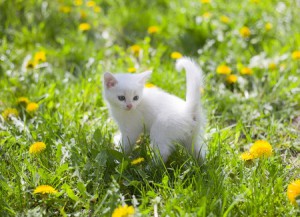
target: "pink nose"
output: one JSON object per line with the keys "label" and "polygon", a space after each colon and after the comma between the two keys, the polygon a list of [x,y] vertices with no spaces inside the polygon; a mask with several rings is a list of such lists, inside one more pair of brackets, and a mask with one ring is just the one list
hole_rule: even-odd
{"label": "pink nose", "polygon": [[132,107],[132,104],[128,104],[125,106],[129,109],[133,108]]}

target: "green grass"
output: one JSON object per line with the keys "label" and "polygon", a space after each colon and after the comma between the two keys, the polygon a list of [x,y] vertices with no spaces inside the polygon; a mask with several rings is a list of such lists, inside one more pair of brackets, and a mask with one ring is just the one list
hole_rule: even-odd
{"label": "green grass", "polygon": [[[104,0],[95,2],[102,10],[98,13],[84,4],[76,7],[72,1],[0,0],[0,113],[9,108],[16,108],[20,116],[14,120],[6,120],[0,115],[0,216],[111,216],[115,208],[125,203],[134,206],[136,216],[154,216],[156,208],[159,216],[299,216],[299,207],[292,205],[287,197],[287,185],[300,177],[299,153],[300,149],[299,130],[294,119],[300,116],[300,60],[292,59],[292,52],[300,50],[299,15],[299,2],[286,0],[279,1],[265,0],[256,4],[251,1],[214,1],[210,4],[203,4],[199,1],[176,1],[164,0],[154,1]],[[150,82],[171,93],[184,99],[185,93],[185,75],[175,71],[174,61],[169,55],[175,51],[193,57],[202,67],[206,75],[206,84],[203,95],[203,102],[208,114],[208,123],[206,134],[209,151],[206,162],[200,166],[184,149],[179,147],[166,164],[154,164],[147,136],[142,138],[136,150],[128,157],[114,149],[113,137],[117,130],[103,101],[101,77],[105,71],[126,72],[129,67],[136,67],[138,72],[151,68],[154,72]],[[240,159],[240,154],[248,149],[258,139],[268,140],[274,149],[271,157],[245,162]],[[226,76],[217,74],[216,67],[226,63],[239,80],[233,84],[226,83]],[[16,104],[17,99],[24,96],[39,104],[39,109],[33,114],[28,113],[25,107]],[[46,52],[46,61],[32,69],[25,68],[26,64],[39,51]],[[45,195],[33,194],[35,187],[46,184],[52,186],[58,191],[58,195]],[[29,147],[36,141],[43,141],[48,148],[36,156],[29,153]],[[252,31],[249,38],[240,37],[239,31],[245,25]],[[239,74],[242,65],[251,67],[254,74],[247,76]],[[159,26],[159,32],[151,35],[147,34],[147,28],[152,25]],[[136,44],[142,48],[139,56],[134,55],[129,47]],[[91,24],[91,29],[84,32],[79,30],[79,23]],[[146,160],[138,165],[131,165],[131,160],[142,157]],[[223,15],[230,17],[230,23],[224,24],[218,19]],[[71,10],[68,14],[61,11],[62,6],[69,6]],[[264,25],[269,22],[274,26],[267,31]],[[201,16],[207,12],[212,13],[208,19]],[[274,70],[269,67],[269,63],[275,63]],[[82,17],[80,11],[85,11],[86,16]]]}

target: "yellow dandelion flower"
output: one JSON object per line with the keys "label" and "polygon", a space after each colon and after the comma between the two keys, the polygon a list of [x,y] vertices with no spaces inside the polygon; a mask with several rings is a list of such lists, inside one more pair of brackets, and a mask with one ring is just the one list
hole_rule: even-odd
{"label": "yellow dandelion flower", "polygon": [[17,100],[17,104],[26,105],[29,103],[29,99],[26,97],[19,97]]}
{"label": "yellow dandelion flower", "polygon": [[220,17],[220,21],[223,23],[227,24],[231,22],[230,18],[224,15]]}
{"label": "yellow dandelion flower", "polygon": [[39,107],[39,105],[38,104],[34,102],[29,102],[31,103],[28,103],[26,107],[26,111],[30,113],[37,111],[37,110]]}
{"label": "yellow dandelion flower", "polygon": [[46,60],[46,55],[45,51],[38,51],[40,52],[36,52],[34,56],[34,61],[38,63],[39,62],[45,62]]}
{"label": "yellow dandelion flower", "polygon": [[65,13],[66,13],[66,14],[71,12],[71,7],[67,6],[61,6],[59,9],[60,12]]}
{"label": "yellow dandelion flower", "polygon": [[297,60],[299,60],[300,58],[300,50],[296,51],[295,50],[292,54],[292,59]]}
{"label": "yellow dandelion flower", "polygon": [[8,108],[6,109],[2,112],[3,119],[4,118],[6,120],[7,120],[12,116],[17,117],[19,116],[19,112],[14,108]]}
{"label": "yellow dandelion flower", "polygon": [[203,4],[211,4],[211,0],[201,0],[199,1]]}
{"label": "yellow dandelion flower", "polygon": [[206,12],[202,14],[202,17],[206,18],[207,19],[208,19],[213,15],[209,12]]}
{"label": "yellow dandelion flower", "polygon": [[240,72],[242,75],[252,75],[253,74],[253,70],[251,68],[247,67],[243,67]]}
{"label": "yellow dandelion flower", "polygon": [[34,69],[37,64],[37,62],[35,61],[30,60],[32,61],[28,61],[27,65],[26,63],[26,68],[29,69]]}
{"label": "yellow dandelion flower", "polygon": [[154,84],[150,83],[146,83],[145,86],[145,88],[152,88],[156,87]]}
{"label": "yellow dandelion flower", "polygon": [[159,27],[157,26],[150,26],[147,30],[148,33],[150,34],[154,34],[158,32],[159,31]]}
{"label": "yellow dandelion flower", "polygon": [[131,73],[132,73],[136,72],[136,68],[134,67],[130,67],[126,70]]}
{"label": "yellow dandelion flower", "polygon": [[250,29],[246,26],[243,26],[240,30],[240,34],[243,38],[247,38],[250,37],[251,33]]}
{"label": "yellow dandelion flower", "polygon": [[130,49],[134,55],[138,56],[141,50],[141,46],[140,46],[136,44],[134,46],[133,44],[130,48]]}
{"label": "yellow dandelion flower", "polygon": [[216,70],[218,74],[220,74],[229,75],[231,72],[232,71],[230,67],[225,64],[221,64],[223,65],[219,65]]}
{"label": "yellow dandelion flower", "polygon": [[265,24],[265,29],[266,31],[270,31],[273,27],[272,23],[269,22]]}
{"label": "yellow dandelion flower", "polygon": [[300,195],[300,179],[299,179],[297,180],[296,180],[289,184],[287,190],[287,194],[288,198],[290,201],[292,203],[296,205],[297,203],[296,198],[300,199],[299,197]]}
{"label": "yellow dandelion flower", "polygon": [[226,82],[228,82],[230,84],[236,83],[238,79],[239,78],[235,75],[233,74],[229,75],[226,77]]}
{"label": "yellow dandelion flower", "polygon": [[93,1],[88,1],[87,3],[86,1],[86,6],[89,7],[95,7],[96,5],[97,4]]}
{"label": "yellow dandelion flower", "polygon": [[95,6],[93,9],[95,13],[100,13],[101,12],[101,8],[99,6]]}
{"label": "yellow dandelion flower", "polygon": [[254,156],[249,152],[245,152],[241,154],[240,157],[242,160],[246,161],[254,159]]}
{"label": "yellow dandelion flower", "polygon": [[88,23],[81,23],[79,26],[79,30],[82,31],[87,31],[91,29],[91,25]]}
{"label": "yellow dandelion flower", "polygon": [[182,58],[183,55],[181,53],[177,52],[172,52],[171,55],[172,60],[173,59],[177,59]]}
{"label": "yellow dandelion flower", "polygon": [[36,194],[40,193],[41,194],[56,194],[57,192],[57,190],[51,186],[47,185],[41,185],[37,187],[36,188],[33,193]]}
{"label": "yellow dandelion flower", "polygon": [[264,157],[268,157],[272,155],[272,147],[269,142],[263,140],[259,140],[255,142],[250,149],[250,153],[255,157],[253,158]]}
{"label": "yellow dandelion flower", "polygon": [[42,142],[36,142],[32,144],[29,149],[29,153],[32,154],[38,154],[45,150],[46,148],[46,144]]}
{"label": "yellow dandelion flower", "polygon": [[271,70],[275,70],[277,66],[274,62],[270,62],[272,63],[269,63],[268,68]]}
{"label": "yellow dandelion flower", "polygon": [[242,160],[246,161],[254,159],[254,156],[249,152],[245,152],[241,154],[240,157]]}
{"label": "yellow dandelion flower", "polygon": [[113,215],[112,213],[112,217],[128,217],[132,216],[135,212],[134,208],[132,207],[134,206],[130,206],[126,205],[124,206],[120,206],[114,210]]}
{"label": "yellow dandelion flower", "polygon": [[81,6],[83,2],[81,1],[83,0],[74,0],[74,5],[77,6]]}
{"label": "yellow dandelion flower", "polygon": [[136,159],[135,158],[132,162],[131,160],[131,165],[134,165],[139,164],[144,161],[144,158],[141,157]]}

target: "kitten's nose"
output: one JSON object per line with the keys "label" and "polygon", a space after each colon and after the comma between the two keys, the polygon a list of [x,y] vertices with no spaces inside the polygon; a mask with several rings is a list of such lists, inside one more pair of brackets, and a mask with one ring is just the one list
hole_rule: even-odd
{"label": "kitten's nose", "polygon": [[129,109],[133,108],[132,107],[132,104],[128,104],[125,106]]}

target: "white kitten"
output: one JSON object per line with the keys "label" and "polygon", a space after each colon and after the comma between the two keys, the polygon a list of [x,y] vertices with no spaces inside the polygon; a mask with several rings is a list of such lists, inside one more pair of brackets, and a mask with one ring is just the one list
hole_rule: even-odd
{"label": "white kitten", "polygon": [[183,144],[194,156],[198,157],[199,153],[204,157],[207,149],[202,138],[206,121],[205,114],[200,101],[200,87],[203,87],[203,76],[202,71],[197,64],[188,58],[185,57],[177,60],[176,66],[177,70],[186,69],[187,91],[185,101],[158,88],[144,88],[145,82],[151,76],[151,71],[147,71],[139,74],[118,74],[104,73],[104,96],[108,104],[111,115],[117,123],[122,135],[122,145],[126,154],[133,149],[137,139],[141,133],[145,132],[150,134],[151,144],[153,148],[157,147],[164,161],[166,161],[174,148],[173,142],[177,142]]}

